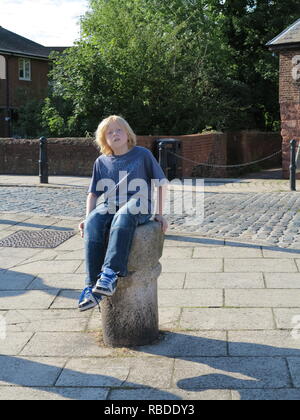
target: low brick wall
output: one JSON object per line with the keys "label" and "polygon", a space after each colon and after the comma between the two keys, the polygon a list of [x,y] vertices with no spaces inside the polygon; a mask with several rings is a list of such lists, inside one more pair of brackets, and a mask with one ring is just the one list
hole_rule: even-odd
{"label": "low brick wall", "polygon": [[[258,161],[274,154],[282,149],[282,139],[280,133],[252,131],[244,130],[246,131],[234,132],[228,133],[227,147],[228,165],[235,165]],[[272,158],[250,166],[246,166],[238,168],[227,169],[227,175],[236,176],[253,171],[277,167],[282,167],[282,156],[281,153]]]}
{"label": "low brick wall", "polygon": [[[241,132],[237,133],[213,133],[197,135],[175,136],[137,136],[137,144],[147,148],[155,155],[156,139],[173,138],[181,141],[180,155],[185,159],[180,159],[178,168],[177,177],[221,177],[232,176],[232,172],[222,168],[218,168],[198,166],[195,162],[222,165],[241,163],[258,159],[270,155],[281,148],[281,135],[274,133]],[[80,138],[65,138],[63,139],[48,139],[48,149],[49,175],[59,175],[90,176],[95,159],[99,156],[99,152],[92,139]],[[39,175],[39,140],[15,139],[0,139],[0,174]],[[281,161],[276,161],[279,166]]]}
{"label": "low brick wall", "polygon": [[[76,139],[68,138],[70,139],[48,139],[48,149],[49,175],[68,175],[87,176],[91,174],[92,167],[94,160],[100,155],[94,145],[92,140],[76,138]],[[0,174],[39,175],[39,140],[7,139],[0,139]]]}

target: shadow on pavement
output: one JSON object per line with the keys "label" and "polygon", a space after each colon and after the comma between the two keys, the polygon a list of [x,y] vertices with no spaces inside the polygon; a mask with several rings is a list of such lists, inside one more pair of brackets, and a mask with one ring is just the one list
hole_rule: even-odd
{"label": "shadow on pavement", "polygon": [[[177,387],[187,392],[192,392],[194,399],[206,390],[235,390],[240,396],[240,400],[267,399],[300,399],[300,389],[294,389],[299,386],[300,350],[288,348],[239,342],[230,342],[170,332],[167,336],[168,346],[162,342],[149,346],[133,349],[151,355],[166,357],[175,359],[174,380],[173,389]],[[95,399],[95,387],[98,392],[103,388],[110,388],[121,391],[127,390],[130,395],[136,394],[138,389],[144,389],[143,399],[167,399],[172,400],[181,398],[173,393],[127,380],[131,370],[123,371],[121,357],[119,371],[124,380],[105,374],[100,374],[77,371],[52,364],[44,363],[45,359],[39,361],[35,360],[10,356],[0,356],[0,384],[28,387],[70,397],[70,388],[94,388],[92,395]],[[101,369],[107,358],[93,358],[93,369]],[[230,356],[224,356],[224,350],[228,345]],[[107,372],[109,365],[104,365],[102,370]],[[99,360],[99,366],[95,366],[95,360]],[[217,348],[221,354],[217,356]],[[149,357],[149,365],[151,365],[151,357]],[[134,399],[139,399],[137,395]],[[170,347],[173,341],[174,345]]]}
{"label": "shadow on pavement", "polygon": [[[213,239],[194,236],[189,236],[172,234],[166,234],[164,239],[177,242],[184,242],[193,244],[219,246],[227,246],[243,248],[250,248],[274,251],[287,253],[295,253],[300,254],[300,249],[282,248],[270,245],[258,245],[254,243],[245,243],[232,240],[228,239]],[[223,245],[225,241],[226,245]]]}

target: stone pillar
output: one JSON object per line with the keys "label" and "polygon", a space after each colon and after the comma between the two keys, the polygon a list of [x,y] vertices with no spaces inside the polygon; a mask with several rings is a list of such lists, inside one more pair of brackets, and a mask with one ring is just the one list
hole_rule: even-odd
{"label": "stone pillar", "polygon": [[143,225],[139,225],[136,229],[128,262],[128,276],[119,278],[117,289],[113,297],[104,299],[101,303],[103,337],[105,345],[112,347],[129,347],[150,344],[158,338],[159,333],[157,280],[161,272],[161,265],[158,261],[162,255],[164,238],[159,222],[151,221]]}

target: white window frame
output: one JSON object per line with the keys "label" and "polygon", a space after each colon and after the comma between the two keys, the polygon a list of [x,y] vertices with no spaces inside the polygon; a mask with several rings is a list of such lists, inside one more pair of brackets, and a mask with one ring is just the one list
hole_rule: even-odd
{"label": "white window frame", "polygon": [[6,61],[4,56],[0,55],[0,80],[5,80],[6,78]]}
{"label": "white window frame", "polygon": [[[19,61],[19,70],[18,68],[19,74],[19,80],[27,81],[31,81],[31,60],[26,58],[20,58]],[[23,71],[23,78],[21,75],[21,71]],[[26,66],[28,66],[27,70],[26,67]]]}

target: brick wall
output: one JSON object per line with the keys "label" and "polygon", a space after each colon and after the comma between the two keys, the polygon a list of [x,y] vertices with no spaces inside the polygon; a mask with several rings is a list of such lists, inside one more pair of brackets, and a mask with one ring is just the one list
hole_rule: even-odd
{"label": "brick wall", "polygon": [[[233,132],[228,133],[227,149],[228,157],[228,165],[244,164],[245,163],[254,162],[269,156],[281,150],[282,148],[282,138],[280,133],[272,132],[264,132],[244,130],[245,131]],[[251,170],[255,171],[259,169],[264,169],[278,167],[282,167],[282,156],[280,153],[272,158],[250,166],[228,169],[228,175],[237,176],[250,172]]]}
{"label": "brick wall", "polygon": [[[166,138],[175,138],[181,140],[181,149],[179,153],[185,158],[179,160],[177,177],[225,177],[229,175],[224,168],[205,168],[197,166],[196,162],[200,162],[222,165],[245,162],[266,156],[278,150],[281,144],[281,136],[273,133],[253,133],[235,133],[235,137],[231,134],[216,133],[199,135],[175,136],[170,136]],[[49,175],[64,175],[91,176],[93,162],[100,155],[92,139],[76,138],[66,139],[48,139]],[[0,139],[0,174],[9,174],[39,175],[39,140]],[[151,152],[155,153],[155,140],[167,136],[138,136],[137,141],[138,145],[148,148]],[[232,152],[234,144],[237,151],[233,159]],[[238,142],[241,146],[237,147]]]}
{"label": "brick wall", "polygon": [[[294,80],[292,72],[294,65],[292,60],[296,55],[300,55],[300,50],[294,50],[290,51],[282,51],[280,54],[280,103],[281,119],[282,123],[281,127],[283,160],[283,178],[289,179],[290,153],[290,140],[295,139],[300,143],[300,81]],[[297,178],[300,179],[300,174],[297,174]]]}

